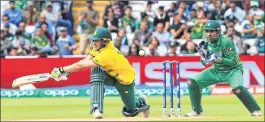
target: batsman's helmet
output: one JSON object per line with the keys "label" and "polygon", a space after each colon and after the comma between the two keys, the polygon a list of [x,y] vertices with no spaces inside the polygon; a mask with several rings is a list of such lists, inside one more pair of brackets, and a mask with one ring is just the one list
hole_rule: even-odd
{"label": "batsman's helmet", "polygon": [[219,23],[215,20],[210,20],[205,24],[204,29],[205,30],[213,30],[220,31],[221,29],[221,27]]}
{"label": "batsman's helmet", "polygon": [[102,27],[100,27],[96,29],[94,33],[90,38],[91,41],[100,40],[104,41],[105,40],[112,40],[112,36],[110,31],[106,28]]}

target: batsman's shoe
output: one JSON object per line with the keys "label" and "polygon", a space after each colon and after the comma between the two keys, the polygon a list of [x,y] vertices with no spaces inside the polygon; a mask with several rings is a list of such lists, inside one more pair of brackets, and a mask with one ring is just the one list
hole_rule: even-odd
{"label": "batsman's shoe", "polygon": [[142,103],[142,107],[139,109],[143,109],[142,114],[142,115],[144,118],[148,118],[150,113],[150,109],[149,111],[150,106],[148,105],[147,96],[145,95],[141,95],[143,96],[139,97],[139,101],[140,99]]}
{"label": "batsman's shoe", "polygon": [[99,109],[95,109],[94,114],[94,118],[97,119],[102,119],[103,118],[103,114],[99,112],[101,111]]}
{"label": "batsman's shoe", "polygon": [[204,116],[203,112],[200,112],[198,115],[193,109],[193,111],[184,115],[184,117],[203,117]]}
{"label": "batsman's shoe", "polygon": [[260,110],[256,110],[258,111],[254,111],[251,115],[252,116],[261,116],[262,114]]}

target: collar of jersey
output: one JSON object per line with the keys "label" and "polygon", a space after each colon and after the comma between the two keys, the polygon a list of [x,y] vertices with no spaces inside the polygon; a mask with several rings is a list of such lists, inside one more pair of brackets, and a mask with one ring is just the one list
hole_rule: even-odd
{"label": "collar of jersey", "polygon": [[99,52],[100,52],[107,48],[111,48],[113,44],[112,43],[114,42],[110,41],[108,41],[110,42],[103,48],[98,51]]}

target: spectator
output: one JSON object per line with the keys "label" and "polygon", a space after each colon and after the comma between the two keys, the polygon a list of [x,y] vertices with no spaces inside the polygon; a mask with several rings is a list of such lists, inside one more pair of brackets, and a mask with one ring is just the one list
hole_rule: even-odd
{"label": "spectator", "polygon": [[224,16],[225,10],[226,9],[222,8],[221,4],[223,3],[219,0],[215,0],[217,1],[212,1],[214,2],[210,5],[209,5],[208,9],[209,7],[209,11],[207,17],[208,15],[208,19],[213,20],[218,20],[223,21],[224,19],[223,14]]}
{"label": "spectator", "polygon": [[264,15],[264,11],[259,8],[259,4],[258,1],[250,1],[250,5],[251,9],[249,10],[249,14],[254,15],[254,19],[257,20],[262,20],[262,19]]}
{"label": "spectator", "polygon": [[194,1],[188,1],[190,2],[186,1],[179,1],[177,4],[178,7],[175,8],[180,8],[184,10],[183,15],[184,16],[188,19],[190,18],[190,14],[191,10],[190,12],[191,9],[190,9],[192,5],[193,2],[194,4]]}
{"label": "spectator", "polygon": [[[255,2],[257,1],[249,0],[244,0],[244,10],[247,11],[250,9],[250,5],[252,1],[253,2],[252,5],[253,3],[256,4]],[[258,3],[260,7],[260,9],[264,11],[265,10],[265,6],[264,1],[261,0],[257,0]]]}
{"label": "spectator", "polygon": [[147,49],[149,50],[145,51],[146,52],[146,56],[159,56],[159,54],[156,49],[156,47],[152,44],[151,43],[149,44]]}
{"label": "spectator", "polygon": [[125,56],[127,56],[129,51],[129,46],[127,45],[122,45],[122,37],[117,36],[117,38],[115,40],[114,45],[117,49],[121,51],[121,53]]}
{"label": "spectator", "polygon": [[26,8],[27,4],[28,6],[27,0],[16,0],[15,3],[15,8],[22,11],[22,10]]}
{"label": "spectator", "polygon": [[87,1],[86,5],[87,5],[85,10],[81,12],[81,13],[78,19],[78,23],[79,23],[82,29],[82,32],[80,36],[80,54],[83,55],[85,54],[86,49],[88,46],[89,41],[88,37],[94,32],[96,28],[99,23],[99,14],[93,7],[93,1]]}
{"label": "spectator", "polygon": [[163,31],[164,29],[164,24],[162,23],[158,23],[156,27],[156,28],[155,32],[152,33],[152,37],[156,37],[158,39],[159,43],[166,45],[170,44],[169,43],[169,39],[170,35],[169,32],[165,31]]}
{"label": "spectator", "polygon": [[166,10],[166,13],[170,20],[170,22],[171,24],[173,20],[176,13],[177,13],[176,4],[177,3],[173,2],[170,4],[170,6],[168,10]]}
{"label": "spectator", "polygon": [[207,12],[208,10],[208,6],[207,2],[201,1],[197,1],[192,5],[192,9],[196,9],[198,11],[203,11]]}
{"label": "spectator", "polygon": [[264,29],[263,27],[262,31],[258,31],[257,36],[256,45],[258,48],[258,53],[260,54],[264,54],[265,53],[264,40],[265,40],[264,35]]}
{"label": "spectator", "polygon": [[151,46],[149,45],[148,44],[149,49],[150,47],[151,55],[155,55],[164,56],[167,54],[167,46],[164,44],[159,42],[159,41],[156,37],[152,37],[151,39],[151,43],[150,41]]}
{"label": "spectator", "polygon": [[24,56],[29,54],[30,52],[30,42],[26,39],[23,37],[22,32],[23,31],[18,30],[15,34],[15,38],[13,42],[12,40],[12,47],[13,47],[17,48],[16,53],[17,51],[17,55]]}
{"label": "spectator", "polygon": [[[72,31],[74,30],[74,21],[72,9],[73,3],[72,1],[61,1],[61,5],[60,3],[61,6],[62,18],[66,20],[69,20],[71,23],[71,27],[73,28],[69,29]],[[71,33],[68,34],[72,35],[71,34]],[[67,31],[69,32],[69,30]]]}
{"label": "spectator", "polygon": [[154,11],[152,9],[152,3],[150,2],[148,2],[146,6],[146,8],[145,12],[147,15],[149,19],[149,21],[154,22],[154,19],[156,15]]}
{"label": "spectator", "polygon": [[187,42],[186,48],[187,50],[188,51],[182,54],[195,54],[196,52],[196,44],[193,42],[189,42],[191,41]]}
{"label": "spectator", "polygon": [[251,39],[256,38],[257,34],[257,30],[253,27],[255,27],[254,19],[254,15],[248,14],[247,18],[241,23],[242,29],[243,27],[242,33],[243,31],[243,39]]}
{"label": "spectator", "polygon": [[108,28],[113,34],[113,32],[116,33],[118,32],[118,26],[119,22],[118,17],[117,19],[114,15],[114,11],[112,10],[110,11],[108,11],[107,16],[108,17],[104,19],[104,25],[102,25],[106,28]]}
{"label": "spectator", "polygon": [[133,16],[132,18],[131,11],[132,13],[132,9],[129,5],[126,9],[125,7],[125,14],[122,18],[121,20],[122,26],[120,27],[126,28],[126,32],[129,33],[136,31],[135,30],[135,22],[136,20]]}
{"label": "spectator", "polygon": [[135,33],[134,40],[138,40],[141,46],[148,46],[148,44],[150,41],[150,39],[152,32],[148,31],[148,30],[147,22],[146,21],[142,21],[140,26],[140,30],[137,30]]}
{"label": "spectator", "polygon": [[1,29],[5,29],[3,28],[8,27],[9,31],[9,33],[13,34],[14,35],[17,29],[18,29],[16,25],[12,23],[9,22],[9,16],[5,15],[3,15],[1,23]]}
{"label": "spectator", "polygon": [[29,41],[33,38],[31,33],[27,33],[25,30],[26,24],[23,20],[22,22],[20,22],[18,30],[22,32],[22,34],[23,38],[24,38]]}
{"label": "spectator", "polygon": [[186,23],[188,20],[188,19],[184,14],[185,10],[182,8],[178,8],[177,13],[178,14],[181,16],[181,21],[182,23]]}
{"label": "spectator", "polygon": [[188,25],[189,30],[194,26],[197,19],[197,10],[196,9],[192,9],[191,12],[189,20],[188,18],[187,27]]}
{"label": "spectator", "polygon": [[59,54],[60,56],[65,55],[73,55],[73,50],[75,50],[77,48],[75,42],[75,41],[69,34],[68,36],[67,29],[66,27],[60,27],[59,29],[60,33],[59,31],[59,37],[56,42],[56,44],[59,50]]}
{"label": "spectator", "polygon": [[14,3],[16,1],[10,1],[9,4],[10,8],[5,11],[4,14],[5,15],[9,16],[9,21],[14,24],[18,26],[18,25],[23,19],[21,10],[16,9]]}
{"label": "spectator", "polygon": [[[135,44],[141,48],[147,47],[148,46],[141,45],[139,40],[135,39],[134,41],[133,39],[133,44]],[[152,39],[150,38],[149,38],[150,40]],[[149,41],[148,45],[150,43]]]}
{"label": "spectator", "polygon": [[176,50],[178,45],[178,43],[174,41],[172,41],[171,43],[170,41],[169,48],[169,52],[168,50],[167,56],[177,56]]}
{"label": "spectator", "polygon": [[163,29],[164,32],[168,31],[169,25],[169,18],[165,12],[164,10],[164,6],[159,6],[158,11],[158,13],[156,13],[156,17],[154,19],[154,26],[157,26],[158,23],[162,23],[164,27],[164,31]]}
{"label": "spectator", "polygon": [[40,14],[45,16],[47,20],[51,21],[54,26],[55,26],[58,20],[61,15],[60,11],[59,13],[53,11],[53,6],[51,2],[49,2],[46,4],[46,8],[42,10],[44,11],[40,12],[42,13]]}
{"label": "spectator", "polygon": [[141,23],[144,21],[147,25],[147,27],[148,31],[153,32],[154,28],[153,22],[149,20],[149,16],[144,12],[141,12],[141,18],[140,22],[139,19],[136,23],[136,30],[140,30]]}
{"label": "spectator", "polygon": [[229,9],[230,7],[230,3],[233,1],[229,0],[224,0],[222,6],[225,10],[225,11]]}
{"label": "spectator", "polygon": [[42,23],[41,27],[45,36],[49,39],[50,46],[51,46],[56,43],[53,42],[53,38],[51,34],[51,33],[48,32],[48,24],[46,23]]}
{"label": "spectator", "polygon": [[248,50],[250,49],[250,45],[246,44],[243,44],[242,46],[242,50],[241,55],[250,55]]}
{"label": "spectator", "polygon": [[62,11],[62,7],[64,6],[60,5],[64,3],[63,2],[58,0],[50,0],[52,1],[47,1],[45,6],[47,11],[47,5],[51,5],[52,11],[51,12],[55,14],[53,15],[57,15],[61,16]]}
{"label": "spectator", "polygon": [[117,37],[114,42],[114,46],[119,50],[121,49],[121,37]]}
{"label": "spectator", "polygon": [[234,28],[235,32],[234,30],[234,33],[241,38],[243,36],[241,34],[242,28],[240,28],[240,24],[238,23],[236,23],[236,21],[232,19],[228,19],[224,21],[224,26],[221,26],[221,33],[226,33],[227,29],[227,28],[231,28],[229,27]]}
{"label": "spectator", "polygon": [[1,53],[1,57],[3,57],[9,55],[10,49],[11,51],[12,45],[13,35],[8,32],[9,31],[1,30],[1,48],[0,48],[1,50],[0,55]]}
{"label": "spectator", "polygon": [[36,47],[32,47],[30,52],[32,52],[28,55],[31,56],[38,56],[39,55],[38,48]]}
{"label": "spectator", "polygon": [[192,19],[189,23],[188,25],[191,27],[191,32],[193,40],[194,39],[201,39],[203,38],[203,34],[204,34],[203,28],[205,24],[208,20],[206,17],[206,15],[204,11],[203,12],[203,8],[199,7],[197,11],[196,9],[197,13],[196,14],[193,10],[193,14],[195,14]]}
{"label": "spectator", "polygon": [[125,29],[119,29],[118,35],[117,38],[118,36],[121,40],[121,45],[123,46],[124,45],[128,45],[128,38],[126,37],[126,33]]}
{"label": "spectator", "polygon": [[224,19],[230,18],[234,18],[232,17],[236,18],[236,20],[240,22],[244,20],[245,15],[243,10],[236,6],[234,2],[231,2],[230,4],[230,8],[229,9],[225,11],[224,15]]}
{"label": "spectator", "polygon": [[3,30],[7,31],[8,32],[13,35],[15,35],[13,33],[15,32],[12,32],[17,30],[11,30],[10,27],[10,23],[5,23]]}
{"label": "spectator", "polygon": [[[37,23],[35,23],[34,27],[36,28],[41,27],[42,24],[45,23],[48,25],[48,30],[52,35],[53,37],[55,34],[55,29],[51,22],[52,21],[47,20],[45,16],[44,15],[40,15]],[[36,30],[37,29],[33,30],[36,31]]]}
{"label": "spectator", "polygon": [[37,22],[40,15],[40,12],[35,10],[37,8],[34,8],[33,3],[29,3],[27,8],[24,10],[23,11],[23,19],[25,22],[27,26],[32,26]]}
{"label": "spectator", "polygon": [[72,1],[58,1],[60,5],[60,8],[57,13],[61,12],[61,16],[58,21],[57,24],[57,26],[63,26],[67,27],[68,34],[72,36],[74,33],[74,21],[72,9],[72,5],[73,5]]}
{"label": "spectator", "polygon": [[129,5],[129,1],[118,1],[118,4],[123,5],[121,6],[127,7]]}
{"label": "spectator", "polygon": [[123,5],[118,3],[118,0],[111,0],[111,2],[110,0],[111,4],[106,6],[104,14],[104,17],[102,18],[106,19],[108,15],[107,16],[108,12],[108,11],[112,11],[113,9],[114,13],[114,16],[117,18],[122,18],[124,15],[124,6]]}
{"label": "spectator", "polygon": [[70,17],[67,17],[71,15],[67,15],[67,14],[65,11],[63,14],[62,12],[61,19],[60,17],[57,23],[57,27],[59,27],[63,26],[67,28],[68,34],[72,36],[74,33],[74,32],[71,21],[67,19]]}
{"label": "spectator", "polygon": [[131,44],[129,48],[128,56],[139,56],[139,52],[140,50],[139,46],[138,46],[135,44]]}
{"label": "spectator", "polygon": [[18,50],[18,48],[16,47],[11,47],[10,51],[8,56],[18,56],[19,55]]}
{"label": "spectator", "polygon": [[227,33],[226,34],[234,43],[236,50],[239,56],[241,53],[242,43],[241,39],[238,35],[237,36],[233,27],[228,27],[227,29]]}
{"label": "spectator", "polygon": [[234,29],[236,22],[232,19],[228,19],[224,21],[226,23],[224,23],[226,27],[226,28],[233,27]]}
{"label": "spectator", "polygon": [[195,44],[195,48],[196,46],[197,45],[193,42],[192,37],[192,35],[189,33],[188,32],[185,41],[186,39],[186,43],[181,46],[180,49],[180,53],[183,54],[190,54],[195,52],[189,52],[193,50],[188,50],[192,48],[189,47],[192,47],[192,44],[188,44],[191,42]]}
{"label": "spectator", "polygon": [[36,34],[33,38],[31,42],[31,45],[34,47],[35,46],[39,49],[40,53],[45,54],[47,54],[52,55],[54,52],[53,48],[51,48],[49,41],[49,39],[45,36],[43,31],[41,27],[38,27],[36,30]]}
{"label": "spectator", "polygon": [[174,39],[185,39],[187,32],[187,27],[185,23],[181,22],[182,16],[180,14],[176,14],[178,15],[175,15],[174,22],[172,26],[170,27],[170,31],[173,36]]}

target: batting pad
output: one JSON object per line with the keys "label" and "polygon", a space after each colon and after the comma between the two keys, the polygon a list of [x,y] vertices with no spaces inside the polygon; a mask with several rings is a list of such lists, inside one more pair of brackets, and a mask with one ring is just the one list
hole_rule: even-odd
{"label": "batting pad", "polygon": [[237,86],[239,87],[235,88],[232,90],[233,92],[240,100],[248,110],[251,114],[252,113],[257,110],[260,110],[260,107],[259,106],[253,97],[249,92],[247,89],[242,86]]}
{"label": "batting pad", "polygon": [[196,110],[197,115],[198,113],[199,115],[202,110],[201,101],[202,93],[201,95],[201,90],[200,90],[198,85],[195,80],[191,79],[188,79],[188,84],[189,94],[192,106],[192,108],[195,112]]}
{"label": "batting pad", "polygon": [[104,86],[105,72],[99,67],[95,68],[93,68],[91,72],[90,83],[91,81],[91,88],[90,92],[91,91],[90,95],[91,97],[90,96],[91,101],[90,106],[90,114],[92,114],[92,113],[95,109],[99,109],[101,113],[103,113],[103,109],[104,95]]}

